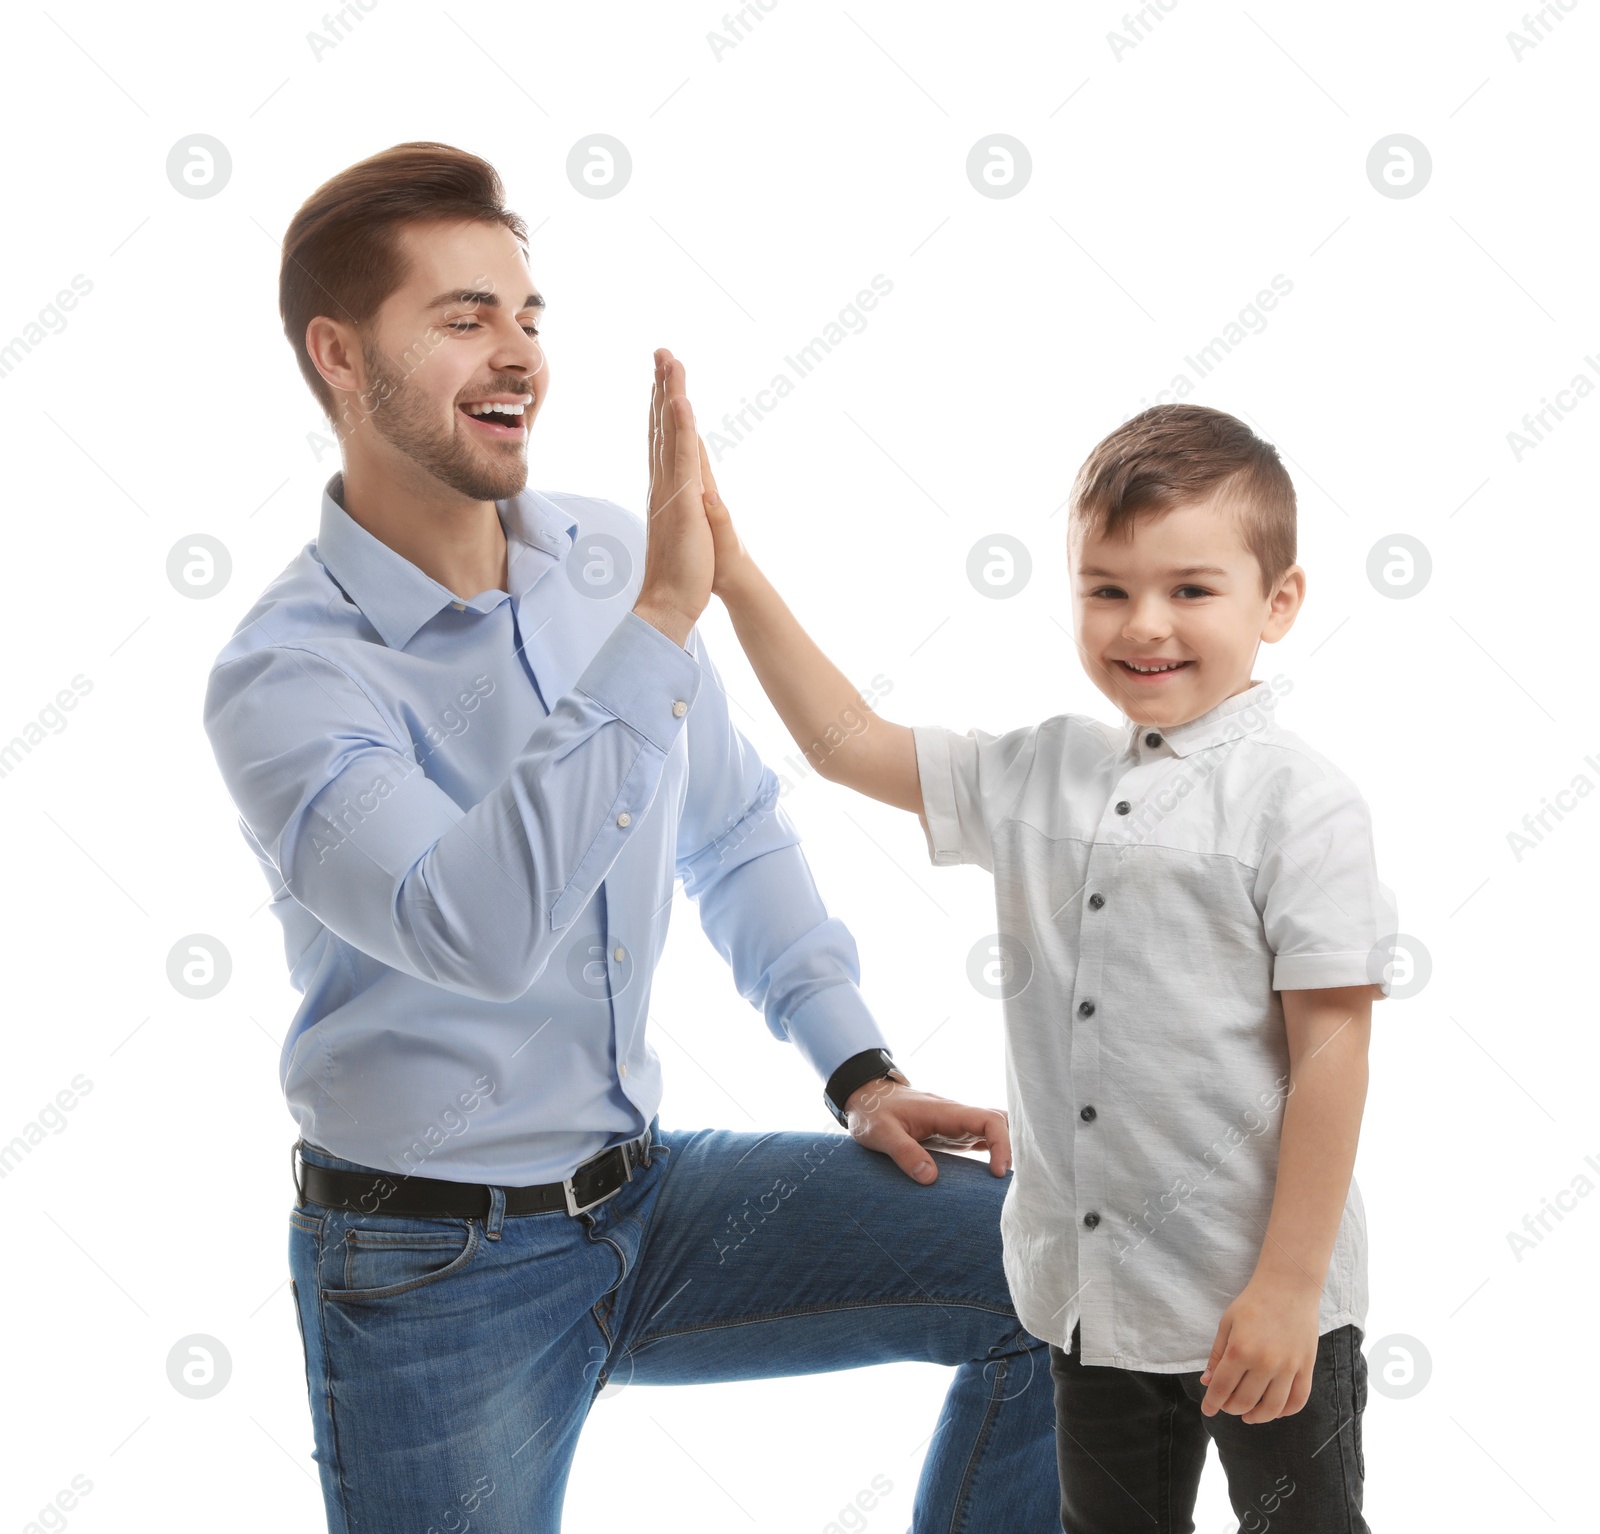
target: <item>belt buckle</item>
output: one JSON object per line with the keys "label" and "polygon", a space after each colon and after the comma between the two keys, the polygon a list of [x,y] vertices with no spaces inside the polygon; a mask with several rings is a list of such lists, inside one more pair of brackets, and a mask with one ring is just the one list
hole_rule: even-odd
{"label": "belt buckle", "polygon": [[591,1209],[613,1197],[621,1190],[620,1186],[583,1205],[576,1204],[572,1176],[563,1180],[562,1186],[568,1214],[574,1217]]}
{"label": "belt buckle", "polygon": [[[562,1180],[562,1186],[568,1214],[574,1217],[595,1207],[618,1194],[624,1185],[632,1180],[634,1166],[631,1152],[636,1142],[629,1141],[602,1152],[592,1161],[618,1150],[622,1155],[625,1172],[623,1183],[588,1203],[579,1206],[576,1201],[573,1180],[579,1167],[573,1175]],[[648,1148],[649,1134],[648,1128],[643,1137],[644,1148]]]}

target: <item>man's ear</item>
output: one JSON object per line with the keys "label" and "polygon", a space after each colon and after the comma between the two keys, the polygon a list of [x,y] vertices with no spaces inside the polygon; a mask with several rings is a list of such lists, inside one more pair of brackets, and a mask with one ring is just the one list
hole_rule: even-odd
{"label": "man's ear", "polygon": [[1304,601],[1306,582],[1305,570],[1298,563],[1290,565],[1280,578],[1269,600],[1269,612],[1260,637],[1264,642],[1275,643],[1289,631]]}
{"label": "man's ear", "polygon": [[308,322],[305,340],[308,356],[327,384],[336,391],[349,392],[359,389],[363,383],[360,341],[351,326],[327,316],[316,316]]}

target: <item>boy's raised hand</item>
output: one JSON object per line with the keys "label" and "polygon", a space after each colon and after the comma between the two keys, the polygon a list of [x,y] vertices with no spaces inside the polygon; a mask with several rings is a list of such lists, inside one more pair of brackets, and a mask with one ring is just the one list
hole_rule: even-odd
{"label": "boy's raised hand", "polygon": [[698,472],[703,491],[704,516],[710,530],[714,552],[713,592],[724,602],[741,645],[765,692],[793,737],[821,776],[921,816],[922,802],[912,730],[877,716],[862,696],[812,640],[745,549],[718,490],[703,441],[699,444]]}
{"label": "boy's raised hand", "polygon": [[689,633],[710,599],[716,555],[703,504],[698,442],[692,409],[685,391],[686,377],[683,365],[664,347],[655,352],[655,377],[649,417],[649,520],[644,575],[634,611],[682,646]]}
{"label": "boy's raised hand", "polygon": [[[705,517],[714,547],[713,592],[727,604],[737,633],[765,690],[793,732],[799,720],[822,719],[815,734],[802,724],[795,740],[810,739],[817,750],[824,729],[833,730],[837,718],[870,714],[854,690],[801,629],[745,550],[718,490],[704,442],[698,442],[698,465]],[[850,1135],[858,1142],[891,1158],[910,1178],[925,1185],[938,1179],[938,1167],[929,1150],[988,1151],[991,1174],[1004,1177],[1013,1164],[1008,1119],[1004,1110],[976,1108],[889,1078],[858,1087],[844,1106]],[[841,776],[861,790],[920,813],[921,801],[910,731],[872,715],[873,737],[882,743],[874,767],[859,774],[840,773],[840,764],[852,754],[848,749],[833,749],[818,768],[824,776]]]}
{"label": "boy's raised hand", "polygon": [[715,557],[715,569],[712,587],[713,593],[725,601],[751,573],[753,565],[733,525],[728,508],[720,496],[703,439],[699,439],[699,464],[705,512],[712,534]]}

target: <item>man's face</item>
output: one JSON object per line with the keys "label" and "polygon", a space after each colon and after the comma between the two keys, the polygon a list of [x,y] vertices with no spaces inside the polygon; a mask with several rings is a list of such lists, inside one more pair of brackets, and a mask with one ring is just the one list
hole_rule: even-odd
{"label": "man's face", "polygon": [[[478,501],[504,500],[524,489],[528,471],[526,448],[533,420],[548,388],[548,371],[537,335],[543,308],[516,237],[502,226],[472,222],[429,222],[406,225],[397,235],[409,264],[409,278],[387,299],[360,340],[365,375],[361,390],[343,397],[346,419],[376,433],[385,456],[400,456],[463,495]],[[520,415],[497,412],[477,418],[464,407],[487,401],[524,404]]]}
{"label": "man's face", "polygon": [[1208,500],[1180,506],[1162,515],[1138,515],[1130,539],[1089,536],[1071,560],[1075,642],[1085,670],[1102,692],[1136,723],[1170,727],[1189,721],[1249,686],[1258,644],[1286,633],[1299,603],[1298,565],[1284,575],[1290,590],[1276,602],[1261,593],[1258,561],[1244,543],[1234,513]]}

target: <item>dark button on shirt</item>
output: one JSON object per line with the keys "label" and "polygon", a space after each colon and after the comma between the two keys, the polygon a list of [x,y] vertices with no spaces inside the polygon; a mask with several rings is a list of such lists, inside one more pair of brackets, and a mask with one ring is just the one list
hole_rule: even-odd
{"label": "dark button on shirt", "polygon": [[1088,903],[1091,909],[1099,910],[1105,903],[1104,896],[1097,892],[1089,896]]}
{"label": "dark button on shirt", "polygon": [[1145,744],[1150,747],[1158,747],[1162,742],[1162,736],[1158,733],[1153,731],[1146,734],[1145,739]]}
{"label": "dark button on shirt", "polygon": [[1120,815],[1127,815],[1131,809],[1131,803],[1126,800],[1120,800],[1115,806],[1116,813]]}
{"label": "dark button on shirt", "polygon": [[[1376,879],[1370,815],[1353,784],[1273,718],[1278,684],[1259,683],[1196,719],[1169,727],[1129,722],[1125,732],[1083,715],[1063,715],[1003,735],[914,727],[930,857],[935,865],[971,864],[993,873],[1007,922],[1050,937],[1049,952],[1034,952],[1031,982],[1006,988],[1005,1029],[1015,1068],[1011,1122],[1018,1192],[1029,1195],[1006,1230],[1026,1259],[1012,1274],[1016,1311],[1025,1329],[1066,1349],[1079,1314],[1085,1363],[1149,1371],[1203,1370],[1227,1297],[1241,1293],[1258,1261],[1273,1196],[1283,1022],[1272,990],[1363,984],[1372,945],[1398,929],[1393,894]],[[1366,1238],[1353,1182],[1319,1302],[1322,1322],[1366,1314]],[[1163,1190],[1182,1191],[1221,1155],[1225,1160],[1204,1183],[1204,1220],[1160,1219]],[[1114,1011],[1084,1019],[1076,1008],[1109,983],[1116,980]],[[1173,1027],[1173,1019],[1203,1018],[1225,1025]],[[1091,1123],[1078,1117],[1086,1103],[1107,1109]],[[1140,817],[1121,819],[1111,812],[1122,798]],[[1092,1231],[1082,1221],[1092,1209],[1102,1218]],[[1109,902],[1097,914],[1090,891]]]}
{"label": "dark button on shirt", "polygon": [[1080,1118],[1086,1122],[1091,1122],[1097,1117],[1097,1110],[1091,1105],[1085,1105],[1080,1111]]}
{"label": "dark button on shirt", "polygon": [[1084,1215],[1083,1220],[1084,1226],[1090,1229],[1095,1228],[1100,1222],[1100,1217],[1097,1212],[1091,1211]]}
{"label": "dark button on shirt", "polygon": [[1095,1007],[1092,1001],[1085,1000],[1079,1004],[1078,1011],[1081,1016],[1087,1017],[1092,1015],[1095,1011]]}

